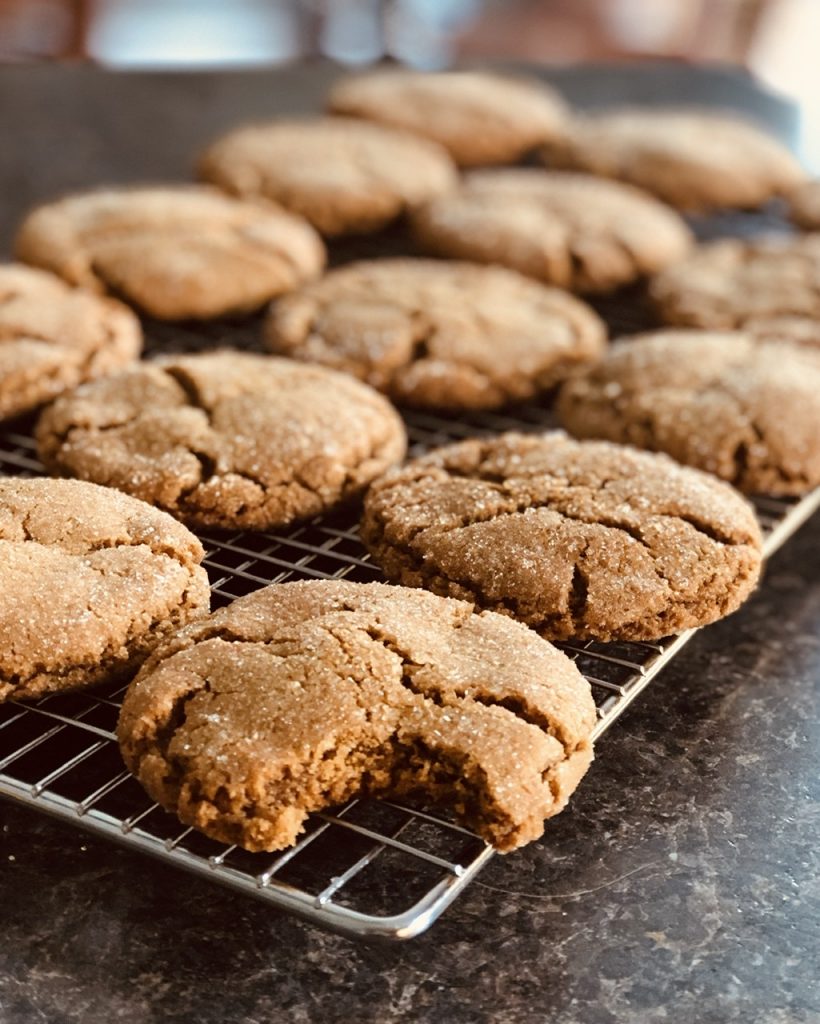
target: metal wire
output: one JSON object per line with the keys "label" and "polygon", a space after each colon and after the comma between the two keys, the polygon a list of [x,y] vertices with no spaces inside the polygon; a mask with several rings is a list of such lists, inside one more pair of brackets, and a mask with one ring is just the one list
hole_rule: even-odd
{"label": "metal wire", "polygon": [[[123,768],[113,733],[124,687],[104,687],[91,692],[47,697],[33,703],[0,705],[0,793],[311,920],[349,935],[406,938],[425,930],[476,874],[493,853],[482,841],[440,814],[391,802],[353,801],[332,813],[316,814],[296,846],[276,856],[250,853],[209,840],[159,809]],[[216,606],[267,584],[302,578],[373,580],[382,578],[358,539],[355,513],[344,512],[278,532],[203,535]],[[597,740],[693,635],[693,631],[658,643],[564,644],[564,649],[590,680],[598,709]],[[528,430],[550,426],[549,411],[532,405],[519,415],[493,414],[458,421],[425,413],[407,417],[411,440],[416,450],[459,437],[513,428]],[[766,553],[771,554],[820,504],[820,490],[800,501],[760,500],[758,511],[767,534]],[[40,473],[29,433],[0,433],[0,473]]]}
{"label": "metal wire", "polygon": [[[483,867],[493,852],[480,839],[436,812],[387,801],[353,801],[331,813],[315,814],[297,845],[277,855],[256,854],[214,842],[180,823],[155,804],[123,767],[113,732],[125,687],[102,687],[90,692],[47,697],[33,703],[0,705],[0,794],[175,865],[329,928],[350,935],[406,939],[425,930]],[[279,532],[203,534],[215,608],[267,584],[305,578],[371,581],[383,578],[359,541],[355,513],[347,510]],[[597,740],[693,635],[691,631],[657,643],[567,644],[563,647],[590,681],[598,710]],[[553,425],[547,408],[536,404],[506,412],[450,417],[418,412],[407,416],[412,452],[467,437],[507,430],[542,430]],[[259,325],[248,319],[196,329],[148,323],[148,352],[187,352],[222,346],[258,348]],[[820,506],[820,489],[800,501],[760,500],[757,509],[765,532],[767,557]],[[0,474],[40,474],[28,423],[0,434]],[[638,295],[626,302],[623,296],[599,304],[614,334],[639,330],[650,323]],[[719,233],[739,233],[737,220],[729,219]]]}

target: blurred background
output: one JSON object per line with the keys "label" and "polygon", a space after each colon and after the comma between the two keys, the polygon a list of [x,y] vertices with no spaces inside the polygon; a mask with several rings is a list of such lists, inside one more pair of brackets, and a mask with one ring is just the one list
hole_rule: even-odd
{"label": "blurred background", "polygon": [[744,67],[770,87],[800,104],[804,126],[801,156],[820,172],[820,0],[0,0],[0,59],[19,61],[49,59],[89,60],[121,68],[178,68],[268,65],[321,56],[355,67],[389,58],[420,68],[439,68],[462,62],[507,60],[562,64],[584,61],[633,61],[658,59],[728,63]]}

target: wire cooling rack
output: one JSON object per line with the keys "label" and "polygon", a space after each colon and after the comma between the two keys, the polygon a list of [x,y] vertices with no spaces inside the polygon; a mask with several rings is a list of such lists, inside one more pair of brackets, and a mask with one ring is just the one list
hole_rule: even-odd
{"label": "wire cooling rack", "polygon": [[[493,854],[482,840],[437,812],[387,801],[354,800],[330,813],[314,815],[297,845],[279,855],[251,854],[235,846],[224,846],[186,827],[153,803],[124,768],[113,733],[125,687],[102,687],[89,692],[0,705],[0,794],[82,827],[333,930],[356,937],[410,938],[424,931],[470,882]],[[267,584],[297,579],[345,579],[363,582],[383,579],[358,539],[356,512],[347,510],[277,533],[202,533],[215,608]],[[600,644],[592,642],[562,645],[591,683],[599,717],[594,735],[599,738],[694,634],[689,632],[655,643]],[[509,413],[487,413],[453,418],[418,412],[406,416],[412,453],[463,438],[509,430],[542,430],[555,425],[546,406],[528,405]],[[243,319],[189,329],[178,325],[146,324],[148,353],[199,351],[221,345],[257,349],[260,324]],[[755,504],[765,535],[765,554],[770,556],[820,505],[819,489],[798,502],[762,499]],[[639,291],[622,293],[597,303],[614,336],[651,327],[652,320]],[[28,423],[18,423],[13,431],[0,432],[0,474],[41,474]],[[694,225],[700,236],[758,233],[762,229],[783,227],[776,210],[759,215],[727,215]],[[367,238],[336,249],[337,262],[376,254]],[[380,238],[377,252],[384,254],[385,237]]]}
{"label": "wire cooling rack", "polygon": [[[387,801],[354,800],[331,813],[314,815],[298,845],[278,855],[254,854],[215,842],[182,825],[151,801],[123,766],[113,732],[125,687],[102,688],[92,692],[49,697],[33,702],[0,704],[0,794],[26,804],[342,933],[358,936],[408,938],[425,930],[481,869],[493,853],[481,840],[439,814]],[[355,512],[347,512],[312,521],[281,533],[203,534],[215,607],[269,583],[304,578],[370,581],[382,578],[358,540]],[[655,644],[640,643],[563,645],[592,684],[598,712],[597,739],[691,637],[693,631]],[[464,422],[419,413],[408,417],[411,440],[416,450],[465,436],[511,429],[542,429],[550,424],[548,410],[529,406],[514,416],[483,415]],[[820,489],[799,502],[760,500],[757,510],[766,533],[766,554],[771,554],[820,504]],[[0,474],[41,473],[29,433],[0,433]]]}

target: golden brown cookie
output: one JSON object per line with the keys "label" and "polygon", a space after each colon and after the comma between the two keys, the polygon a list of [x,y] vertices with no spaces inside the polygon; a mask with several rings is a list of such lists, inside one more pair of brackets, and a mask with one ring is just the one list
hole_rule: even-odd
{"label": "golden brown cookie", "polygon": [[351,264],[330,272],[324,278],[273,304],[266,326],[266,341],[275,352],[349,372],[387,394],[398,403],[454,409],[496,407],[510,401],[526,400],[549,388],[601,355],[605,342],[605,325],[589,307],[561,290],[551,289],[504,268],[454,262],[414,259],[389,259]]}
{"label": "golden brown cookie", "polygon": [[0,700],[34,697],[86,687],[128,677],[155,646],[187,622],[207,614],[209,603],[208,579],[200,564],[204,552],[198,540],[170,516],[124,494],[86,482],[45,479],[1,478],[0,483]]}
{"label": "golden brown cookie", "polygon": [[405,70],[375,71],[339,80],[330,91],[328,106],[333,113],[350,115],[406,129],[436,141],[447,149],[457,163],[463,166],[512,163],[540,144],[563,135],[567,120],[567,109],[559,94],[546,85],[533,79],[519,79],[480,71],[458,71],[423,73]]}
{"label": "golden brown cookie", "polygon": [[320,118],[266,123],[241,127],[214,142],[199,160],[200,177],[234,194],[247,199],[269,198],[305,218],[324,234],[329,236],[376,231],[416,206],[455,187],[457,180],[455,168],[446,151],[433,143],[406,132],[348,118]]}
{"label": "golden brown cookie", "polygon": [[17,264],[0,264],[0,421],[27,412],[80,383],[119,369],[138,357],[142,347],[142,333],[138,319],[127,307],[115,301],[72,288],[53,275]]}
{"label": "golden brown cookie", "polygon": [[720,207],[756,208],[774,196],[788,192],[806,177],[795,157],[783,145],[759,127],[730,114],[707,110],[664,108],[629,108],[578,117],[571,122],[565,135],[545,147],[544,157],[549,166],[577,170],[628,182],[652,193],[673,206],[688,211],[706,211]]}
{"label": "golden brown cookie", "polygon": [[774,236],[755,240],[727,239],[698,246],[686,259],[658,274],[651,283],[650,292],[663,321],[671,325],[726,329],[743,327],[755,321],[777,317],[795,317],[812,320],[820,320],[820,233],[796,237]]}
{"label": "golden brown cookie", "polygon": [[500,264],[548,283],[578,291],[603,292],[624,285],[682,259],[691,245],[691,234],[679,215],[650,195],[623,183],[607,181],[587,175],[524,169],[477,172],[467,175],[460,190],[427,203],[412,216],[413,227],[421,244],[433,253],[447,257]]}
{"label": "golden brown cookie", "polygon": [[789,206],[789,212],[792,219],[797,225],[806,230],[813,231],[820,231],[820,180],[814,180],[804,183],[797,188],[788,196]]}
{"label": "golden brown cookie", "polygon": [[578,438],[600,438],[667,453],[679,462],[711,472],[747,493],[800,494],[820,484],[820,358],[791,346],[761,343],[741,332],[668,330],[626,339],[614,345],[607,356],[584,377],[567,383],[559,395],[558,411],[562,424]]}
{"label": "golden brown cookie", "polygon": [[678,465],[665,456],[601,442],[578,442],[556,431],[545,435],[504,434],[488,440],[470,440],[435,450],[378,479],[367,494],[361,532],[365,543],[390,580],[473,601],[476,606],[519,618],[547,639],[652,640],[716,620],[736,609],[749,594],[760,572],[762,538],[751,506],[729,486],[704,473]]}
{"label": "golden brown cookie", "polygon": [[744,322],[742,329],[757,341],[771,343],[786,343],[802,346],[807,352],[813,349],[820,349],[820,320],[811,316],[785,315],[755,317]]}
{"label": "golden brown cookie", "polygon": [[62,397],[44,412],[36,428],[40,457],[53,472],[84,478],[126,491],[194,525],[269,529],[318,514],[362,491],[372,479],[402,459],[406,445],[404,427],[397,413],[381,395],[345,374],[282,359],[226,350],[207,354],[163,358],[86,385]]}
{"label": "golden brown cookie", "polygon": [[300,218],[272,204],[251,203],[234,199],[206,186],[183,185],[108,189],[72,195],[37,208],[24,219],[14,243],[17,256],[24,261],[52,271],[71,283],[100,293],[113,292],[158,319],[206,319],[257,308],[274,296],[292,289],[322,272],[325,256],[322,242],[311,226]]}
{"label": "golden brown cookie", "polygon": [[591,761],[595,710],[588,684],[571,660],[524,627],[492,612],[475,614],[472,605],[381,584],[316,581],[271,586],[241,599],[178,634],[152,657],[127,692],[117,732],[124,759],[153,799],[211,837],[252,850],[277,850],[294,843],[308,814],[359,795],[420,796],[453,809],[458,819],[500,850],[509,851],[542,835],[544,819],[561,810]]}

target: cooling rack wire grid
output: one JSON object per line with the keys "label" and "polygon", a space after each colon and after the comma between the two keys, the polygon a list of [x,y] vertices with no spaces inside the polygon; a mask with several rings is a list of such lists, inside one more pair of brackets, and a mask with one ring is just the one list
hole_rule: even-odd
{"label": "cooling rack wire grid", "polygon": [[[279,854],[254,854],[217,843],[186,827],[153,803],[123,767],[113,732],[125,687],[101,687],[91,692],[47,697],[35,702],[0,704],[0,794],[30,806],[338,932],[357,937],[408,938],[423,932],[472,880],[493,854],[482,841],[441,814],[388,801],[353,800],[332,813],[315,814],[297,845]],[[277,533],[227,532],[202,534],[215,608],[269,583],[300,579],[346,579],[365,582],[383,578],[358,539],[356,510],[345,510]],[[692,637],[693,631],[655,643],[562,644],[590,681],[598,709],[597,740]],[[406,415],[412,453],[466,437],[508,430],[542,430],[553,425],[548,408],[530,404],[510,412],[474,414],[458,419],[417,411]],[[149,351],[182,352],[222,345],[257,348],[259,323],[247,320],[195,329],[159,324],[148,324]],[[820,489],[799,500],[761,499],[755,503],[764,533],[767,558],[820,506]],[[0,474],[36,474],[42,472],[27,423],[0,434]],[[648,326],[640,302],[622,296],[599,303],[614,335]],[[719,233],[750,233],[748,216],[740,232],[736,217],[725,220]]]}

